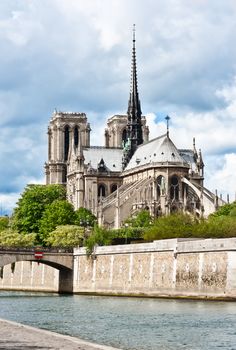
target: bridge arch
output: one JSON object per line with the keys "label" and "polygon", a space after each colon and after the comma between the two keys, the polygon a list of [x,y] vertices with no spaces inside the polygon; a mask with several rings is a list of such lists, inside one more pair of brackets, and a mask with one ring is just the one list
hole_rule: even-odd
{"label": "bridge arch", "polygon": [[47,252],[43,252],[42,258],[39,259],[35,257],[35,250],[4,249],[0,249],[0,268],[10,264],[12,264],[23,261],[36,262],[47,265],[58,270],[59,270],[59,284],[58,289],[59,293],[73,293],[73,253],[64,252],[60,251],[56,252],[47,250]]}

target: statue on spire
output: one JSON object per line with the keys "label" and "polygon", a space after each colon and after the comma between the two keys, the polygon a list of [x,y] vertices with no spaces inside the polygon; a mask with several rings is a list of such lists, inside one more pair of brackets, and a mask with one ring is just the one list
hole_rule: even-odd
{"label": "statue on spire", "polygon": [[164,118],[166,119],[167,131],[167,137],[169,137],[169,125],[170,117],[168,115]]}

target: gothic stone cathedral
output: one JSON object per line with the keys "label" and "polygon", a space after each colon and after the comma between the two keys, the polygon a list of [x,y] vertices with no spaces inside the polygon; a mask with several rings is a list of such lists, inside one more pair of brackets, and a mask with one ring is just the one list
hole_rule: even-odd
{"label": "gothic stone cathedral", "polygon": [[154,217],[165,215],[178,210],[191,213],[197,216],[207,216],[214,211],[221,204],[221,199],[204,187],[204,166],[201,151],[197,152],[194,140],[192,149],[178,149],[171,140],[169,134],[167,117],[167,130],[165,134],[149,140],[149,132],[145,116],[142,115],[137,83],[135,36],[133,39],[131,86],[127,115],[115,115],[108,119],[105,131],[105,147],[90,146],[90,135],[91,129],[85,113],[54,112],[50,121],[48,129],[48,161],[45,165],[47,184],[65,184],[68,199],[76,208],[83,207],[90,209],[98,218],[100,224],[109,227],[120,227],[126,218],[142,209],[148,209]]}

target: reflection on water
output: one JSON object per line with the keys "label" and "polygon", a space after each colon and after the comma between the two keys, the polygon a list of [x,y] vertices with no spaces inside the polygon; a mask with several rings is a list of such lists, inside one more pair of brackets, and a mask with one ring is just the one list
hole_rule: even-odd
{"label": "reflection on water", "polygon": [[151,350],[209,350],[216,349],[231,350],[236,349],[236,303],[230,302],[209,302],[174,300],[104,297],[82,296],[74,296],[40,293],[6,292],[0,292],[0,317],[65,334],[79,337],[83,339],[124,349]]}

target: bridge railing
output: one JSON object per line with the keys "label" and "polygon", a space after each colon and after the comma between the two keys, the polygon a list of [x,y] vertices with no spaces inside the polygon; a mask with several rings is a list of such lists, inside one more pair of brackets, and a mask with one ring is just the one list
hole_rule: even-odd
{"label": "bridge railing", "polygon": [[56,253],[60,254],[67,253],[73,253],[73,248],[59,248],[61,247],[56,248],[52,248],[38,247],[40,246],[34,247],[12,247],[0,246],[0,253],[3,252],[19,252],[34,253],[38,251],[42,251],[44,253]]}

